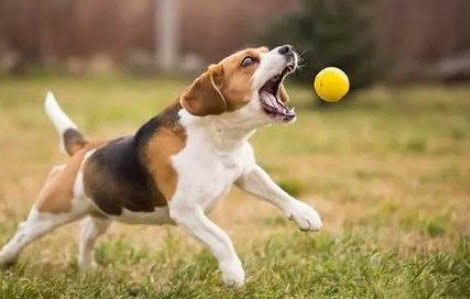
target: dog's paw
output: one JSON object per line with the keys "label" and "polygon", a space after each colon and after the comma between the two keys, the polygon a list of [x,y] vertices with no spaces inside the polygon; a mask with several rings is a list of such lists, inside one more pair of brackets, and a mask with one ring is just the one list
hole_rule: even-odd
{"label": "dog's paw", "polygon": [[292,203],[287,211],[287,217],[292,220],[294,220],[302,231],[315,231],[315,232],[320,230],[322,226],[322,222],[319,215],[317,211],[308,205],[300,201],[296,201]]}
{"label": "dog's paw", "polygon": [[16,256],[7,252],[2,251],[1,253],[0,251],[0,269],[7,269],[12,267],[16,264],[17,258]]}
{"label": "dog's paw", "polygon": [[241,261],[231,261],[233,262],[221,263],[220,266],[222,273],[222,275],[225,286],[233,288],[239,288],[243,286],[244,285],[245,275],[244,271],[240,262]]}
{"label": "dog's paw", "polygon": [[78,262],[79,270],[83,272],[90,272],[94,271],[98,268],[98,264],[93,260],[93,261],[86,263],[84,263],[80,261]]}

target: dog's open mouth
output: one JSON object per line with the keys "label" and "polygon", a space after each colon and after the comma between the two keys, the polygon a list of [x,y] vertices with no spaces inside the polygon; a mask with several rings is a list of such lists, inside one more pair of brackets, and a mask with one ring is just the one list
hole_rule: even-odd
{"label": "dog's open mouth", "polygon": [[271,78],[263,85],[259,91],[259,96],[262,108],[263,108],[264,112],[273,118],[288,122],[292,120],[297,116],[293,108],[289,109],[283,102],[280,97],[280,85],[287,76],[289,74],[295,71],[295,64],[288,64],[282,71],[282,72],[276,75]]}

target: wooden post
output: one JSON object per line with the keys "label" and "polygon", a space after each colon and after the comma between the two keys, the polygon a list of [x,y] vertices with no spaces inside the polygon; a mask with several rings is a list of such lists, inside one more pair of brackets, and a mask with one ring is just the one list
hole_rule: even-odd
{"label": "wooden post", "polygon": [[177,62],[179,47],[179,25],[177,13],[178,7],[178,0],[156,0],[156,9],[155,13],[156,21],[156,51],[157,49],[156,57],[158,66],[164,71],[168,71],[177,67],[176,61]]}

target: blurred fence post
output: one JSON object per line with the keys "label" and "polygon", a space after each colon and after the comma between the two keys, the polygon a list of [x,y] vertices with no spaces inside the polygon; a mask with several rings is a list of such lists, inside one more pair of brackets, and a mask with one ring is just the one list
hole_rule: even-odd
{"label": "blurred fence post", "polygon": [[162,70],[167,71],[175,68],[178,56],[179,48],[179,34],[178,5],[179,0],[156,0],[156,9],[155,13],[156,23],[155,21],[156,29],[156,49],[157,51],[156,56],[158,65]]}

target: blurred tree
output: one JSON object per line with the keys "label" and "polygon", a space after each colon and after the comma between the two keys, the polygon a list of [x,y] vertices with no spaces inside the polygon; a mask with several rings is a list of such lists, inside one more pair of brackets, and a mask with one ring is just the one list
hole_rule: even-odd
{"label": "blurred tree", "polygon": [[287,43],[294,45],[303,56],[305,68],[299,72],[299,76],[303,81],[311,83],[314,75],[323,68],[329,66],[341,67],[350,77],[352,89],[368,86],[377,77],[378,65],[373,27],[373,15],[376,1],[372,0],[303,0],[301,7],[297,12],[290,13],[271,23],[262,35],[265,42],[271,46]]}

